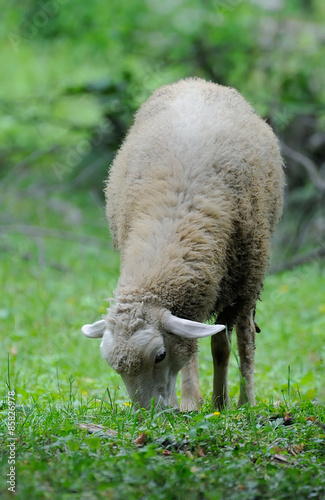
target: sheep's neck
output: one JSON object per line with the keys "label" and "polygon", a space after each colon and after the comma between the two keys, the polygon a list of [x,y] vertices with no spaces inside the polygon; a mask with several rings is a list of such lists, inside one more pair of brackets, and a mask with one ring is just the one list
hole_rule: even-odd
{"label": "sheep's neck", "polygon": [[148,217],[136,224],[128,239],[125,250],[122,254],[122,264],[121,275],[118,288],[120,293],[134,294],[134,300],[152,301],[159,305],[167,308],[175,314],[190,318],[194,316],[198,320],[205,318],[214,307],[219,285],[224,273],[226,244],[227,238],[221,236],[220,228],[217,221],[193,211],[181,219],[173,218],[166,218],[159,220],[153,220]]}

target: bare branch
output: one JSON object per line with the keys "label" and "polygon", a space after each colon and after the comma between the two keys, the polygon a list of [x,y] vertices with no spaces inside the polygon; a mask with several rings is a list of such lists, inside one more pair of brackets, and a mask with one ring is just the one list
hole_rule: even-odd
{"label": "bare branch", "polygon": [[298,257],[288,262],[271,267],[269,274],[274,274],[289,270],[311,261],[320,259],[325,257],[325,247],[321,247],[307,254]]}
{"label": "bare branch", "polygon": [[108,164],[108,162],[112,159],[113,153],[110,151],[98,157],[88,165],[80,171],[76,177],[69,183],[70,189],[77,187],[87,180],[87,179],[104,166]]}
{"label": "bare branch", "polygon": [[287,145],[283,142],[281,142],[282,149],[285,155],[286,155],[293,160],[300,164],[308,173],[310,179],[316,188],[322,191],[325,191],[325,181],[319,174],[315,165],[312,160],[300,152],[294,150]]}
{"label": "bare branch", "polygon": [[[0,247],[0,251],[5,252],[10,252],[10,254],[16,253],[20,259],[21,259],[25,261],[31,261],[35,260],[33,254],[28,252],[29,253],[23,253],[21,254],[17,253],[15,248],[12,246],[5,245],[1,245]],[[70,271],[70,268],[59,263],[53,261],[49,262],[48,261],[44,262],[38,267],[49,267],[58,271],[66,273]]]}
{"label": "bare branch", "polygon": [[36,160],[48,154],[50,154],[60,149],[60,146],[56,145],[50,146],[52,147],[36,150],[31,153],[14,166],[7,174],[7,175],[0,180],[2,186],[13,181],[13,179],[17,177],[26,167]]}

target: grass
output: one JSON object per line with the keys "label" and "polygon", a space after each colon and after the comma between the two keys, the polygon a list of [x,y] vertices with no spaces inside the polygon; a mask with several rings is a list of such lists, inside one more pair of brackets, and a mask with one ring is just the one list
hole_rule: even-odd
{"label": "grass", "polygon": [[[239,375],[234,355],[230,367],[231,406],[220,414],[212,410],[209,403],[212,384],[212,364],[207,340],[200,341],[200,364],[202,387],[206,400],[200,412],[189,413],[133,411],[120,377],[111,370],[99,356],[99,341],[82,338],[80,325],[101,318],[118,280],[119,256],[112,251],[101,202],[92,193],[50,194],[35,193],[24,180],[25,189],[17,187],[1,192],[5,208],[1,223],[12,226],[1,240],[1,291],[0,317],[2,325],[0,427],[1,453],[0,494],[3,499],[12,497],[6,482],[9,469],[8,388],[15,391],[16,418],[15,437],[16,496],[20,499],[179,499],[183,498],[200,499],[321,499],[325,497],[325,424],[324,390],[325,272],[320,261],[287,273],[269,276],[257,312],[257,321],[262,331],[257,338],[256,363],[256,407],[236,408]],[[63,230],[72,235],[75,241],[16,234],[12,228],[16,223]],[[79,243],[77,236],[81,234],[107,241],[107,246]],[[80,424],[96,424],[104,427],[92,433],[80,428]]]}

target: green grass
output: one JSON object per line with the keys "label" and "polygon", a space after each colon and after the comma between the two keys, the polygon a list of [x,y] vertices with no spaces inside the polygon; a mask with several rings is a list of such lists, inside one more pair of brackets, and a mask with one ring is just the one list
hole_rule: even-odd
{"label": "green grass", "polygon": [[[256,319],[262,331],[257,337],[256,362],[256,408],[236,408],[239,375],[234,355],[230,367],[231,406],[221,414],[214,414],[209,403],[212,385],[212,364],[207,340],[200,341],[200,363],[202,387],[206,402],[200,412],[187,413],[163,412],[134,413],[121,380],[100,357],[98,341],[84,338],[79,331],[83,324],[100,318],[107,306],[106,298],[111,297],[118,278],[120,258],[111,249],[102,203],[91,194],[49,195],[16,188],[0,193],[6,209],[1,216],[1,223],[12,227],[1,239],[0,310],[2,345],[0,356],[1,372],[0,431],[1,449],[0,496],[5,499],[13,495],[7,491],[8,456],[8,384],[16,393],[16,490],[18,499],[179,499],[183,498],[198,499],[321,499],[325,497],[325,434],[319,423],[325,423],[324,391],[325,271],[320,261],[290,272],[268,276]],[[18,223],[63,230],[70,233],[76,241],[14,234],[14,225]],[[107,241],[107,246],[79,243],[76,236],[81,234]],[[79,428],[80,423],[103,425],[105,430],[92,434]],[[133,443],[142,433],[144,442],[140,445]]]}

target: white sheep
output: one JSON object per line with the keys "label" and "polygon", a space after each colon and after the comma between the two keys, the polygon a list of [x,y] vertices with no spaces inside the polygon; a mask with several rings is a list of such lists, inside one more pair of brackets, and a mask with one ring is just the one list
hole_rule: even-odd
{"label": "white sheep", "polygon": [[[229,402],[227,377],[232,329],[236,327],[241,376],[239,404],[254,403],[254,366],[255,334],[254,312],[269,262],[270,238],[282,213],[284,180],[283,165],[276,137],[270,128],[236,90],[199,79],[189,78],[159,89],[142,105],[126,138],[111,167],[106,189],[107,213],[113,239],[121,254],[121,272],[115,296],[115,302],[104,319],[81,329],[86,337],[103,337],[101,344],[102,355],[123,378],[130,397],[141,407],[149,408],[153,397],[156,403],[178,406],[175,387],[178,372],[182,369],[182,409],[196,409],[202,398],[198,378],[197,338],[210,336],[214,370],[212,402],[219,409]],[[202,323],[213,316],[222,324],[210,325]]]}

